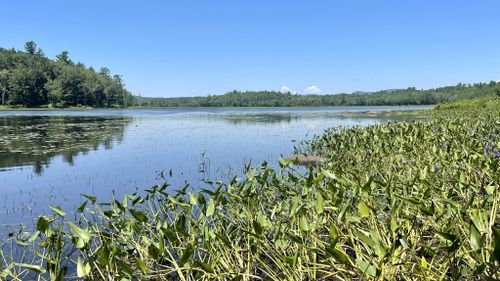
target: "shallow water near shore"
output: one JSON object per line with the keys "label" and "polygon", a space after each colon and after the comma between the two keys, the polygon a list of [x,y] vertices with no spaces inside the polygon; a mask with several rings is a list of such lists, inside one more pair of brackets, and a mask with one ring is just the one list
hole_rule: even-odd
{"label": "shallow water near shore", "polygon": [[[366,126],[377,122],[398,121],[404,117],[397,117],[356,114],[341,114],[345,112],[372,112],[392,110],[408,110],[427,109],[431,107],[349,107],[341,108],[178,109],[96,110],[82,111],[0,111],[0,225],[2,229],[20,224],[31,225],[37,215],[50,213],[49,205],[56,205],[70,213],[82,200],[80,194],[96,195],[99,201],[105,201],[164,182],[163,175],[172,185],[171,189],[180,188],[188,181],[192,190],[208,187],[201,179],[223,180],[242,175],[244,166],[250,161],[256,165],[268,160],[270,166],[277,167],[278,158],[292,156],[301,141],[322,133],[324,129],[335,126]],[[169,178],[170,169],[173,175]]]}

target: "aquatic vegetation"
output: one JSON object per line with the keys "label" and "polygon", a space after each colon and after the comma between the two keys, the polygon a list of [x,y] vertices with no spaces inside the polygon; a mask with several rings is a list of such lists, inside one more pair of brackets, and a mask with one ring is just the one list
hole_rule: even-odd
{"label": "aquatic vegetation", "polygon": [[419,279],[431,280],[500,278],[500,176],[498,151],[500,147],[500,103],[496,99],[480,108],[455,106],[435,111],[432,120],[372,125],[368,127],[334,128],[307,144],[309,150],[326,159],[320,166],[305,170],[293,166],[293,162],[285,159],[280,160],[280,169],[274,170],[265,164],[248,169],[246,177],[228,182],[207,182],[208,187],[198,192],[189,192],[189,185],[176,189],[166,184],[102,204],[93,196],[84,195],[85,202],[72,214],[53,206],[53,215],[38,218],[35,232],[13,235],[10,242],[22,248],[22,253],[12,262],[5,251],[0,257],[0,276],[4,278],[60,280],[65,276],[76,276],[96,280],[195,280],[222,279],[245,280],[337,280],[370,279],[390,280]]}

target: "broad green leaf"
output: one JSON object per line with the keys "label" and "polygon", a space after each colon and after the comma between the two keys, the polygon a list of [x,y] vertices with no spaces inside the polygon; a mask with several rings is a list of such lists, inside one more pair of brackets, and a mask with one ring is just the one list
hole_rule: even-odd
{"label": "broad green leaf", "polygon": [[475,224],[471,224],[470,227],[470,244],[473,250],[477,251],[481,249],[482,248],[483,240],[483,236],[482,236],[474,225]]}
{"label": "broad green leaf", "polygon": [[484,211],[477,209],[473,209],[470,213],[470,218],[476,228],[479,232],[482,232],[486,231],[485,220],[487,221],[487,215]]}
{"label": "broad green leaf", "polygon": [[76,211],[78,213],[82,213],[84,210],[88,202],[89,201],[86,201],[78,207]]}
{"label": "broad green leaf", "polygon": [[358,205],[358,215],[362,218],[368,217],[370,213],[370,211],[369,209],[363,201],[360,201]]}
{"label": "broad green leaf", "polygon": [[372,248],[376,251],[374,252],[380,257],[378,258],[383,258],[386,254],[387,251],[386,250],[380,239],[380,236],[377,230],[376,231],[375,229],[370,231],[370,235],[372,239],[375,243],[375,246]]}
{"label": "broad green leaf", "polygon": [[[133,276],[135,274],[135,270],[133,268],[123,261],[120,263],[120,267],[122,270],[122,272],[128,274],[129,276]],[[121,280],[123,280],[122,278]]]}
{"label": "broad green leaf", "polygon": [[351,213],[347,213],[345,216],[346,221],[350,223],[356,224],[360,224],[362,219],[359,216],[350,214]]}
{"label": "broad green leaf", "polygon": [[425,180],[427,176],[428,170],[428,166],[425,166],[424,169],[420,170],[420,178],[421,180]]}
{"label": "broad green leaf", "polygon": [[270,222],[265,215],[259,212],[258,217],[257,215],[257,220],[259,223],[264,229],[269,227],[270,225],[271,227],[271,223]]}
{"label": "broad green leaf", "polygon": [[189,200],[191,205],[197,205],[198,201],[194,194],[192,193],[190,193],[189,196]]}
{"label": "broad green leaf", "polygon": [[181,257],[179,264],[183,266],[189,261],[192,259],[194,252],[194,246],[191,244],[189,244],[187,248],[185,250],[182,256]]}
{"label": "broad green leaf", "polygon": [[20,239],[16,239],[16,244],[20,246],[26,246],[30,245],[30,244]]}
{"label": "broad green leaf", "polygon": [[148,218],[145,213],[141,211],[137,211],[133,209],[129,209],[130,212],[134,218],[140,222],[147,222],[148,220]]}
{"label": "broad green leaf", "polygon": [[77,237],[81,239],[85,242],[88,242],[91,238],[92,235],[91,234],[89,231],[85,230],[82,229],[71,222],[67,222],[68,226],[69,225],[71,233]]}
{"label": "broad green leaf", "polygon": [[428,265],[426,260],[424,256],[423,257],[422,255],[420,264],[422,268],[427,269]]}
{"label": "broad green leaf", "polygon": [[356,264],[357,264],[357,268],[363,273],[371,277],[376,277],[378,276],[378,272],[377,268],[373,266],[367,262],[361,259],[357,259]]}
{"label": "broad green leaf", "polygon": [[206,216],[213,216],[215,211],[215,203],[213,199],[210,199],[206,212]]}
{"label": "broad green leaf", "polygon": [[14,263],[15,266],[25,268],[34,272],[38,274],[42,274],[46,272],[45,268],[41,267],[43,266],[29,264],[25,263]]}
{"label": "broad green leaf", "polygon": [[459,182],[461,187],[463,187],[467,185],[467,183],[465,175],[462,171],[460,174],[460,180]]}
{"label": "broad green leaf", "polygon": [[66,214],[60,207],[56,206],[49,206],[49,208],[50,208],[58,215],[62,217],[64,217]]}
{"label": "broad green leaf", "polygon": [[34,232],[28,239],[28,242],[32,243],[39,237],[40,233],[40,231],[38,231]]}
{"label": "broad green leaf", "polygon": [[436,231],[436,234],[441,237],[445,239],[453,242],[456,241],[457,238],[456,237],[454,234],[438,231]]}
{"label": "broad green leaf", "polygon": [[395,216],[396,215],[391,215],[390,222],[390,228],[391,232],[395,233],[396,231],[399,227],[399,225]]}
{"label": "broad green leaf", "polygon": [[494,193],[497,187],[493,185],[489,185],[483,188],[485,189],[485,190],[488,195],[492,196]]}
{"label": "broad green leaf", "polygon": [[369,236],[359,231],[354,231],[355,236],[362,241],[367,245],[372,248],[375,248],[376,244]]}
{"label": "broad green leaf", "polygon": [[315,209],[318,214],[324,213],[323,212],[324,208],[324,200],[321,194],[321,193],[318,192],[316,198],[315,205]]}
{"label": "broad green leaf", "polygon": [[339,234],[336,226],[334,225],[336,224],[332,224],[330,227],[329,232],[330,242],[333,246],[334,245],[337,243],[338,237]]}
{"label": "broad green leaf", "polygon": [[96,197],[83,194],[80,195],[86,198],[92,202],[94,205],[95,203],[97,198]]}
{"label": "broad green leaf", "polygon": [[294,242],[300,245],[303,245],[304,242],[303,241],[300,237],[292,233],[287,233],[287,236]]}
{"label": "broad green leaf", "polygon": [[36,226],[37,230],[43,233],[47,230],[52,222],[52,220],[50,220],[46,217],[42,216],[40,216],[37,221]]}
{"label": "broad green leaf", "polygon": [[158,258],[160,254],[159,250],[154,244],[150,244],[148,247],[148,253],[153,259],[157,259]]}
{"label": "broad green leaf", "polygon": [[350,260],[348,256],[343,252],[337,249],[336,249],[334,245],[331,245],[325,248],[327,255],[327,256],[332,257],[337,261],[340,263],[345,264],[349,264],[350,262]]}
{"label": "broad green leaf", "polygon": [[300,226],[300,229],[305,232],[308,232],[310,229],[310,227],[307,219],[305,215],[303,215],[300,218],[300,223],[299,221]]}
{"label": "broad green leaf", "polygon": [[142,273],[147,274],[149,271],[149,269],[143,260],[137,257],[136,260],[136,262],[137,266]]}
{"label": "broad green leaf", "polygon": [[283,158],[281,158],[280,157],[279,162],[280,167],[284,169],[285,168],[291,167],[293,164],[293,162]]}
{"label": "broad green leaf", "polygon": [[327,170],[323,170],[323,172],[322,170],[323,174],[332,179],[337,179],[337,177],[334,173]]}
{"label": "broad green leaf", "polygon": [[370,176],[367,181],[362,187],[363,188],[361,188],[363,192],[367,193],[370,189],[370,187],[373,181],[373,176]]}
{"label": "broad green leaf", "polygon": [[78,257],[77,264],[77,276],[79,277],[83,277],[87,276],[90,272],[91,268],[89,263],[82,263],[81,259],[79,258]]}
{"label": "broad green leaf", "polygon": [[252,225],[254,229],[255,234],[260,235],[261,235],[263,230],[262,227],[258,221],[254,220],[253,222],[252,220]]}

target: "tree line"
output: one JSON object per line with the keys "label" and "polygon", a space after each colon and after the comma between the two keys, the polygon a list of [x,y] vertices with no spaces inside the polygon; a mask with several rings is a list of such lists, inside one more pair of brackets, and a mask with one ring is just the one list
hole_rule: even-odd
{"label": "tree line", "polygon": [[120,75],[111,75],[109,68],[103,67],[97,71],[80,63],[76,63],[71,60],[67,51],[63,51],[52,60],[46,57],[41,49],[32,40],[25,44],[25,51],[0,48],[0,85],[1,105],[32,107],[48,106],[53,107],[85,106],[98,107],[125,107],[135,105],[150,107],[265,107],[318,106],[366,106],[389,105],[428,105],[467,99],[494,94],[500,95],[500,84],[493,81],[486,83],[465,84],[461,83],[456,85],[425,90],[421,90],[411,87],[405,89],[387,90],[375,92],[362,92],[321,95],[298,95],[289,92],[285,93],[274,91],[234,91],[221,95],[212,95],[199,97],[154,98],[142,97],[134,97],[126,88]]}
{"label": "tree line", "polygon": [[76,63],[71,60],[67,51],[61,52],[54,60],[47,58],[35,42],[30,41],[25,44],[25,51],[0,48],[0,92],[2,105],[32,107],[48,106],[55,107],[83,106],[100,107],[125,107],[135,104],[135,98],[125,87],[120,75],[111,75],[109,68],[103,67],[98,71],[81,63]]}
{"label": "tree line", "polygon": [[425,90],[421,90],[411,87],[405,89],[387,90],[375,92],[362,92],[321,95],[301,95],[290,93],[285,93],[274,91],[234,91],[221,95],[212,95],[201,97],[150,98],[146,97],[136,97],[137,104],[141,106],[152,107],[280,107],[303,106],[358,106],[407,105],[430,105],[467,99],[500,93],[500,84],[496,82],[492,81],[488,83],[465,84],[461,83],[456,85]]}

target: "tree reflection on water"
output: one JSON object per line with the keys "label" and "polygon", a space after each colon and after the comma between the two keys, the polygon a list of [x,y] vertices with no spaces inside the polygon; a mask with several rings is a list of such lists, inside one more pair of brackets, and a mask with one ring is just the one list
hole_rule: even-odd
{"label": "tree reflection on water", "polygon": [[45,167],[48,167],[53,157],[62,156],[64,161],[72,165],[76,156],[94,150],[98,150],[101,146],[105,149],[111,149],[114,143],[120,143],[123,139],[124,131],[133,118],[120,116],[24,116],[9,116],[0,118],[0,171],[22,166],[32,165],[36,174],[42,174]]}

